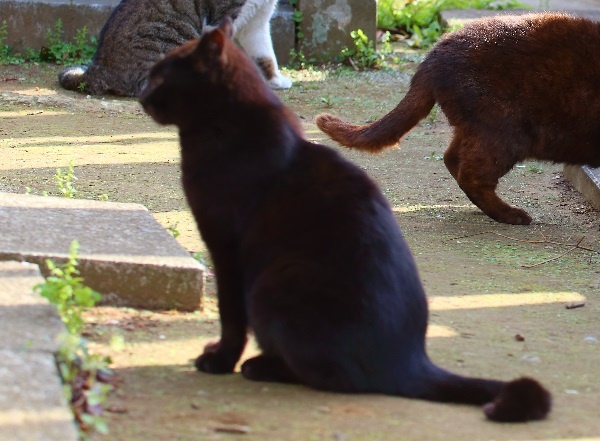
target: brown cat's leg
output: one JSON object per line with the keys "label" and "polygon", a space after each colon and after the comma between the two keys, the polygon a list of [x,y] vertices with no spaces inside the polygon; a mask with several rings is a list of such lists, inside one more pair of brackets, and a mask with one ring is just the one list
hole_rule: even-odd
{"label": "brown cat's leg", "polygon": [[262,355],[246,360],[241,367],[241,372],[244,377],[250,380],[257,381],[262,381],[288,383],[299,383],[299,381],[281,358]]}
{"label": "brown cat's leg", "polygon": [[493,154],[503,151],[501,146],[484,145],[480,138],[473,136],[466,136],[457,130],[451,143],[444,154],[444,161],[448,169],[459,185],[472,202],[491,218],[499,222],[521,225],[529,225],[532,219],[524,210],[510,206],[497,196],[496,189],[499,179],[510,170],[516,161]]}

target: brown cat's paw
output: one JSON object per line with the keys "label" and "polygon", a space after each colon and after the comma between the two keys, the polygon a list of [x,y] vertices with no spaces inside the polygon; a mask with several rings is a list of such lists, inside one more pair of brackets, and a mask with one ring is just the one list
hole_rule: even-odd
{"label": "brown cat's paw", "polygon": [[491,420],[501,422],[523,422],[531,420],[539,420],[544,419],[551,409],[551,396],[549,392],[535,380],[524,377],[507,383],[499,395],[493,402],[486,404],[483,408],[485,414]]}
{"label": "brown cat's paw", "polygon": [[504,223],[516,225],[528,225],[532,222],[532,217],[525,211],[521,209],[515,208],[513,208],[509,211],[503,212],[501,216],[496,220]]}

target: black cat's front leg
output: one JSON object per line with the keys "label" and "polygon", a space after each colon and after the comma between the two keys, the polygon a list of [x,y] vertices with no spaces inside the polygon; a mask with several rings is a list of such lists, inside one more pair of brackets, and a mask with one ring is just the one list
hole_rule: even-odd
{"label": "black cat's front leg", "polygon": [[217,263],[213,256],[217,281],[220,319],[221,323],[221,339],[206,346],[203,353],[196,359],[195,366],[200,371],[217,374],[232,373],[244,349],[247,339],[247,316],[243,290],[241,273],[233,267]]}

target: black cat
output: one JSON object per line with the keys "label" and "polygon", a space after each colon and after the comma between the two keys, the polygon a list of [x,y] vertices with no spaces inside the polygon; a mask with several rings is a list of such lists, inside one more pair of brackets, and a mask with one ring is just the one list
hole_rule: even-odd
{"label": "black cat", "polygon": [[523,378],[509,382],[461,377],[439,368],[430,361],[424,347],[429,310],[415,264],[386,199],[365,173],[329,148],[309,142],[304,137],[297,119],[265,84],[255,66],[231,40],[231,21],[225,21],[218,29],[175,50],[151,70],[149,85],[139,98],[146,111],[160,124],[176,124],[180,129],[182,178],[186,196],[215,265],[222,330],[220,342],[209,345],[196,361],[198,370],[219,374],[232,372],[246,344],[248,329],[252,329],[263,354],[242,363],[242,375],[251,380],[299,383],[327,391],[362,393],[380,393],[431,400],[484,405],[485,415],[495,421],[521,421],[545,418],[551,407],[550,394],[533,379]]}

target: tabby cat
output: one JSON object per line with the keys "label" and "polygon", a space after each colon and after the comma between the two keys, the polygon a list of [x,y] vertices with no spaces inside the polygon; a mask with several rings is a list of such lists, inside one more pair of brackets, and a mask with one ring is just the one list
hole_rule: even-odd
{"label": "tabby cat", "polygon": [[430,52],[415,73],[409,90],[397,107],[379,120],[363,126],[354,126],[328,114],[317,116],[317,126],[341,145],[376,152],[392,145],[427,115],[437,101],[454,129],[454,136],[444,155],[446,167],[472,202],[494,220],[511,224],[529,224],[532,219],[524,210],[512,207],[500,199],[495,191],[499,180],[518,162],[528,159],[535,159],[571,164],[585,164],[595,167],[600,166],[600,23],[557,13],[544,13],[514,17],[508,16],[483,19],[445,37]]}
{"label": "tabby cat", "polygon": [[100,33],[98,48],[90,65],[69,67],[61,71],[58,78],[62,87],[94,95],[111,94],[123,96],[138,96],[146,82],[150,68],[168,52],[181,44],[200,36],[204,29],[217,24],[226,16],[235,17],[236,35],[240,43],[261,68],[266,79],[273,88],[291,88],[291,81],[279,72],[270,34],[270,20],[278,0],[122,0],[112,13]]}
{"label": "tabby cat", "polygon": [[510,382],[462,377],[434,365],[426,355],[425,340],[428,318],[427,301],[411,254],[385,197],[365,173],[332,149],[306,141],[297,118],[264,83],[256,67],[232,41],[232,24],[227,19],[215,30],[175,50],[151,70],[148,86],[139,98],[144,108],[159,124],[177,124],[180,133],[182,179],[185,195],[214,262],[221,322],[221,340],[207,346],[195,363],[198,370],[217,374],[232,373],[246,344],[248,329],[252,329],[263,353],[242,363],[242,375],[250,380],[298,383],[322,390],[358,393],[379,393],[432,400],[483,405],[486,416],[494,421],[521,421],[545,418],[551,407],[550,394],[532,378],[521,378]]}

